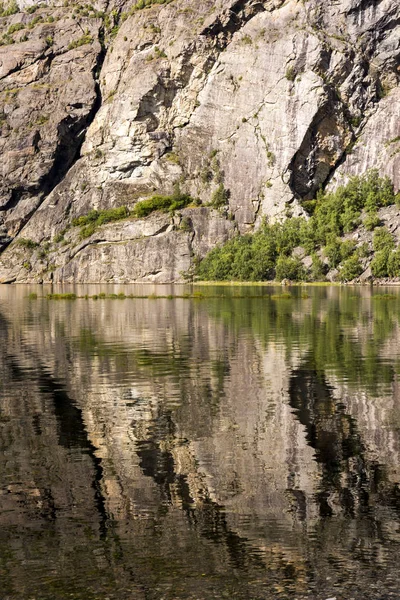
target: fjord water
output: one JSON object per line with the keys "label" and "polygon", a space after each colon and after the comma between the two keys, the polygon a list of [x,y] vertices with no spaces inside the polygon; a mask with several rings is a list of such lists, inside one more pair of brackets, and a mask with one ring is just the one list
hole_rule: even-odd
{"label": "fjord water", "polygon": [[[324,287],[290,289],[291,298],[282,297],[282,289],[263,287],[205,287],[200,298],[164,298],[48,300],[46,287],[0,287],[0,599],[155,600],[227,598],[250,599],[380,599],[400,597],[400,398],[398,377],[400,365],[400,293],[396,290]],[[161,286],[84,286],[73,289],[78,295],[117,292],[138,295],[182,295],[182,288]],[[33,290],[39,298],[28,298]]]}

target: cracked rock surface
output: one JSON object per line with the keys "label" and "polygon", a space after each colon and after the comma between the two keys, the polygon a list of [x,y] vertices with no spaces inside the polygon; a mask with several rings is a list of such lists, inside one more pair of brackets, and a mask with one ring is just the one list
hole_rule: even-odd
{"label": "cracked rock surface", "polygon": [[[0,184],[0,282],[57,281],[80,282],[179,281],[195,259],[236,233],[256,230],[265,216],[274,219],[303,214],[302,201],[312,198],[321,186],[334,185],[375,166],[400,188],[400,6],[397,0],[286,0],[177,0],[131,12],[132,2],[100,2],[90,5],[47,3],[33,12],[26,6],[0,20],[0,144],[2,158]],[[89,211],[124,206],[132,209],[137,201],[155,194],[170,194],[178,181],[181,189],[201,202],[172,215],[155,213],[144,219],[132,219],[103,225],[83,241],[71,221]],[[207,206],[221,184],[228,194],[227,205],[217,210]]]}

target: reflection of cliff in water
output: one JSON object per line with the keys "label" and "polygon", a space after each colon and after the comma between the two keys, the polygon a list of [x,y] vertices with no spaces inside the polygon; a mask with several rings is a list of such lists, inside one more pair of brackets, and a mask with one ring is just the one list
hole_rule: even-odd
{"label": "reflection of cliff in water", "polygon": [[[135,598],[210,598],[236,592],[239,598],[277,598],[285,592],[299,597],[309,589],[331,596],[332,586],[343,579],[354,582],[354,597],[375,598],[374,585],[381,575],[397,581],[396,549],[399,540],[398,487],[393,465],[399,458],[398,447],[390,458],[384,445],[387,436],[374,437],[373,453],[370,448],[373,423],[393,431],[387,421],[388,392],[371,397],[363,390],[363,402],[320,366],[310,348],[310,340],[317,340],[322,315],[331,309],[329,304],[315,300],[316,312],[282,310],[275,304],[272,318],[264,307],[269,332],[243,327],[242,316],[259,312],[259,301],[236,301],[234,312],[230,302],[218,301],[222,319],[208,316],[216,307],[211,303],[180,301],[143,301],[97,304],[85,302],[31,304],[14,302],[1,329],[2,390],[0,404],[2,446],[8,452],[0,457],[3,484],[0,498],[3,528],[0,577],[15,594],[24,594],[20,581],[28,581],[33,596],[44,576],[56,587],[68,586],[76,594],[107,592],[109,598],[126,598],[135,585]],[[395,387],[390,394],[391,411],[399,400]],[[343,327],[343,318],[336,318],[341,304],[334,305],[337,327]],[[24,534],[14,536],[16,518]],[[299,336],[306,320],[307,336]],[[364,342],[361,338],[357,347],[361,353]],[[334,340],[342,333],[332,331]],[[391,329],[385,342],[393,338]]]}
{"label": "reflection of cliff in water", "polygon": [[[0,541],[0,577],[2,596],[23,598],[38,594],[43,598],[54,597],[69,590],[78,597],[92,598],[98,588],[98,581],[103,581],[105,590],[109,584],[109,575],[104,579],[104,569],[111,566],[107,550],[103,543],[107,517],[101,490],[102,468],[83,424],[81,411],[69,397],[62,385],[41,363],[35,349],[25,345],[12,331],[4,318],[0,317]],[[78,568],[88,574],[85,582],[70,576]]]}
{"label": "reflection of cliff in water", "polygon": [[292,374],[289,391],[290,403],[299,419],[306,429],[308,442],[315,450],[315,457],[321,469],[318,492],[316,498],[321,518],[317,525],[315,534],[320,548],[324,548],[327,557],[334,550],[336,560],[348,568],[354,568],[357,563],[368,566],[368,575],[379,573],[379,566],[392,559],[391,554],[400,540],[400,491],[398,481],[392,481],[385,465],[372,458],[366,446],[356,421],[351,415],[343,402],[336,399],[323,374],[317,371],[310,357]]}

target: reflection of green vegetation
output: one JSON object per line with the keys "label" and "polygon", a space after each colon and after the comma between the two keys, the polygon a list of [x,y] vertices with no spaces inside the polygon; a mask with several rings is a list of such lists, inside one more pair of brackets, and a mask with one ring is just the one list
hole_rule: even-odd
{"label": "reflection of green vegetation", "polygon": [[[355,294],[354,290],[334,288],[309,288],[306,293],[300,288],[293,287],[291,291],[272,294],[270,289],[261,289],[261,294],[257,297],[251,289],[247,298],[241,289],[234,288],[227,290],[224,296],[211,288],[209,295],[203,293],[201,309],[209,311],[212,316],[223,322],[232,330],[251,330],[266,346],[272,343],[285,347],[288,357],[301,351],[310,353],[310,360],[318,374],[333,374],[353,387],[366,388],[373,393],[378,392],[378,385],[391,383],[398,366],[396,361],[381,359],[382,348],[399,327],[400,311],[400,294],[380,294],[363,296],[365,289]],[[154,375],[170,374],[181,377],[191,366],[191,355],[190,346],[178,352],[168,349],[163,353],[140,348],[129,348],[106,344],[86,330],[82,330],[79,346],[82,351],[115,358],[115,364],[122,368]],[[220,383],[221,374],[228,372],[225,364],[212,363],[210,370]],[[193,300],[193,295],[180,297]],[[115,293],[114,298],[122,297]],[[99,298],[108,296],[99,294]]]}
{"label": "reflection of green vegetation", "polygon": [[335,374],[338,378],[351,386],[376,392],[379,384],[387,384],[393,381],[396,366],[395,362],[382,359],[380,353],[385,342],[394,335],[400,323],[400,295],[380,295],[364,298],[346,290],[332,298],[328,298],[325,288],[314,288],[311,299],[306,302],[298,296],[293,296],[292,302],[274,302],[270,297],[254,298],[242,301],[240,311],[232,298],[210,298],[206,305],[213,316],[226,322],[236,329],[249,329],[267,345],[271,343],[283,344],[289,356],[301,350],[311,352],[312,361],[317,372]]}
{"label": "reflection of green vegetation", "polygon": [[114,358],[116,364],[128,371],[141,370],[149,372],[153,375],[167,374],[178,375],[184,372],[188,369],[188,354],[176,352],[155,352],[141,348],[128,348],[122,345],[110,345],[104,342],[99,338],[89,329],[82,329],[79,336],[78,345],[80,351],[91,354],[94,353],[100,357],[110,357]]}

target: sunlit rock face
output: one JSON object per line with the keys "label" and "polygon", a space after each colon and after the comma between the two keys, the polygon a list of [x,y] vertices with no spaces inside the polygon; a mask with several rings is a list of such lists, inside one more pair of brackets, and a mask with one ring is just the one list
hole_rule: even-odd
{"label": "sunlit rock face", "polygon": [[[107,5],[107,20],[101,13],[104,4],[97,2],[91,11],[45,5],[32,14],[26,11],[0,18],[7,45],[0,46],[0,147],[3,157],[0,185],[0,244],[3,251],[0,267],[1,281],[177,281],[190,269],[194,259],[239,232],[257,229],[265,216],[275,219],[304,214],[302,203],[333,178],[335,184],[375,166],[392,178],[398,190],[399,156],[399,8],[397,0],[384,0],[378,3],[345,0],[320,2],[223,0],[215,1],[175,0],[129,14],[132,2]],[[176,183],[203,204],[167,215],[155,219],[104,225],[81,242],[78,227],[70,227],[73,219],[94,209],[129,206],[155,193],[169,194]],[[224,186],[226,204],[218,209],[207,206],[220,186]],[[16,244],[19,237],[41,244],[30,248]]]}

